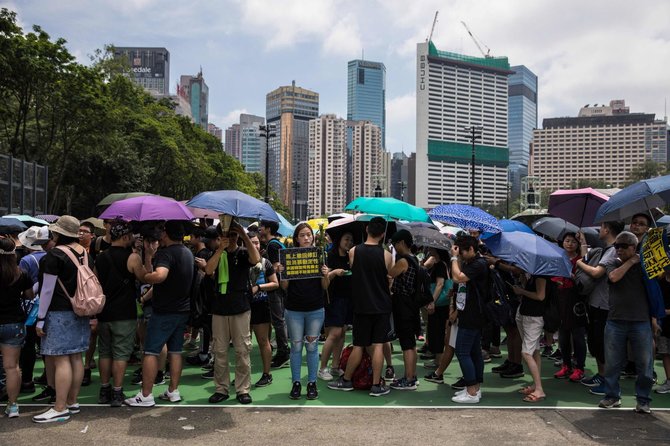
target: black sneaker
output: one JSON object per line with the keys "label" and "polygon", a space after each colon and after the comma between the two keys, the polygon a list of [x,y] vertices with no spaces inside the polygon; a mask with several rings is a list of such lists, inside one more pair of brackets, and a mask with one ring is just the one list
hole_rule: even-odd
{"label": "black sneaker", "polygon": [[252,402],[252,399],[250,395],[247,393],[241,393],[243,394],[238,394],[236,398],[239,403],[244,405],[253,403]]}
{"label": "black sneaker", "polygon": [[387,380],[391,380],[395,379],[395,375],[394,368],[393,366],[387,366],[385,370],[385,373],[384,378]]}
{"label": "black sneaker", "polygon": [[264,387],[269,385],[272,384],[273,380],[272,375],[270,374],[263,373],[261,378],[259,380],[255,385],[255,387]]}
{"label": "black sneaker", "polygon": [[20,389],[20,393],[28,394],[32,394],[36,391],[35,384],[32,380],[27,382],[22,382],[21,385]]}
{"label": "black sneaker", "polygon": [[549,356],[553,354],[553,349],[551,345],[545,345],[542,350],[541,352],[541,356],[544,357],[551,357]]}
{"label": "black sneaker", "polygon": [[383,383],[383,380],[380,384],[372,386],[369,393],[370,396],[377,397],[385,395],[389,393],[390,393],[390,388]]}
{"label": "black sneaker", "polygon": [[307,390],[306,399],[309,400],[314,400],[318,398],[318,390],[316,384],[316,382],[308,382],[307,386]]}
{"label": "black sneaker", "polygon": [[421,360],[426,360],[433,359],[435,358],[435,354],[429,351],[427,351],[419,356]]}
{"label": "black sneaker", "polygon": [[494,373],[502,373],[506,371],[512,364],[509,360],[506,359],[503,364],[500,365],[492,368],[491,371]]}
{"label": "black sneaker", "polygon": [[442,374],[438,375],[434,372],[430,374],[426,375],[424,379],[427,381],[439,384],[443,384],[444,383],[443,376]]}
{"label": "black sneaker", "polygon": [[122,407],[124,402],[126,398],[123,392],[123,389],[116,390],[112,389],[112,393],[110,405],[112,407]]}
{"label": "black sneaker", "polygon": [[554,360],[561,360],[562,358],[562,353],[560,349],[558,347],[554,352],[549,355],[548,358]]}
{"label": "black sneaker", "polygon": [[428,350],[428,346],[427,344],[423,344],[417,351],[419,354],[423,354],[427,352]]}
{"label": "black sneaker", "polygon": [[226,400],[229,398],[229,395],[227,394],[217,392],[212,395],[208,398],[209,403],[215,404]]}
{"label": "black sneaker", "polygon": [[131,381],[131,384],[136,385],[141,385],[143,380],[142,374],[140,369],[140,373],[136,375],[134,375]]}
{"label": "black sneaker", "polygon": [[201,378],[204,379],[213,379],[214,377],[214,370],[212,369],[201,374]]}
{"label": "black sneaker", "polygon": [[504,371],[500,373],[501,378],[519,378],[524,376],[524,372],[523,367],[521,364],[511,364],[509,368]]}
{"label": "black sneaker", "polygon": [[155,379],[154,384],[157,385],[165,384],[167,375],[167,372],[159,371],[158,371]]}
{"label": "black sneaker", "polygon": [[55,399],[56,395],[55,391],[52,387],[46,386],[42,392],[32,398],[33,401],[38,402],[46,402],[51,403],[55,402]]}
{"label": "black sneaker", "polygon": [[40,385],[46,386],[47,385],[47,381],[46,374],[44,373],[37,378],[33,380],[34,383]]}
{"label": "black sneaker", "polygon": [[88,386],[92,383],[91,374],[91,370],[90,368],[88,369],[84,369],[84,376],[82,380],[81,386],[85,386],[84,387]]}
{"label": "black sneaker", "polygon": [[[111,385],[109,385],[104,387],[100,387],[99,393],[98,404],[110,404],[112,400],[112,389]],[[123,397],[122,401],[126,399],[124,398]]]}
{"label": "black sneaker", "polygon": [[211,356],[198,353],[198,354],[191,356],[186,357],[186,360],[187,364],[195,366],[203,366],[208,364]]}
{"label": "black sneaker", "polygon": [[296,400],[300,399],[301,395],[301,384],[298,380],[293,383],[292,389],[289,395],[290,400],[291,399]]}
{"label": "black sneaker", "polygon": [[465,381],[463,377],[461,377],[453,384],[451,384],[451,388],[455,390],[462,390],[466,388],[466,386]]}
{"label": "black sneaker", "polygon": [[350,391],[354,390],[353,383],[351,380],[345,380],[343,376],[336,380],[331,381],[327,384],[328,388],[335,390]]}
{"label": "black sneaker", "polygon": [[271,368],[280,368],[287,367],[289,364],[290,359],[288,355],[280,355],[278,354],[272,359],[271,364]]}

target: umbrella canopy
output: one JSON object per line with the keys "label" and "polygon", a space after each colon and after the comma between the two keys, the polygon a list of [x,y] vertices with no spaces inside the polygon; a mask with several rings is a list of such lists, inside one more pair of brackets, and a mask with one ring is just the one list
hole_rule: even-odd
{"label": "umbrella canopy", "polygon": [[345,207],[344,211],[354,211],[388,217],[398,220],[432,222],[424,209],[394,198],[388,197],[359,197],[352,201]]}
{"label": "umbrella canopy", "polygon": [[191,206],[187,206],[186,204],[189,200],[182,200],[181,203],[185,205],[189,210],[193,214],[194,218],[213,219],[219,219],[219,214],[215,211],[211,211],[213,210],[199,208]]}
{"label": "umbrella canopy", "polygon": [[329,223],[335,220],[339,219],[344,218],[351,215],[352,214],[346,213],[337,213],[328,216],[327,219]]}
{"label": "umbrella canopy", "polygon": [[147,195],[117,201],[111,204],[99,217],[101,219],[114,219],[118,218],[128,221],[176,220],[192,220],[194,217],[184,204],[169,198],[152,195]]}
{"label": "umbrella canopy", "polygon": [[572,265],[564,250],[552,243],[536,235],[517,231],[512,232],[502,232],[493,236],[486,240],[486,245],[494,256],[518,266],[532,275],[571,277],[572,271]]}
{"label": "umbrella canopy", "polygon": [[566,190],[558,190],[551,194],[549,198],[548,210],[551,215],[562,218],[567,221],[579,227],[593,226],[596,213],[602,204],[608,201],[609,197],[591,188],[582,188],[584,189]]}
{"label": "umbrella canopy", "polygon": [[22,222],[27,225],[32,226],[44,226],[49,224],[49,222],[39,218],[27,215],[9,214],[4,216],[4,217],[16,219]]}
{"label": "umbrella canopy", "polygon": [[35,218],[41,219],[48,222],[48,223],[52,223],[56,221],[60,217],[57,215],[49,214],[45,214],[43,215],[36,215]]}
{"label": "umbrella canopy", "polygon": [[537,233],[545,236],[555,241],[563,240],[565,234],[571,232],[576,233],[580,231],[584,233],[587,243],[593,247],[603,246],[603,242],[599,238],[599,231],[595,228],[592,227],[580,228],[575,225],[557,217],[543,217],[532,224],[532,230]]}
{"label": "umbrella canopy", "polygon": [[[529,233],[530,234],[534,234],[533,230],[528,226],[520,221],[514,220],[500,219],[499,223],[503,232],[512,232],[516,231]],[[486,232],[481,235],[481,238],[484,240],[494,235],[494,233]]]}
{"label": "umbrella canopy", "polygon": [[129,198],[137,197],[142,196],[152,195],[153,194],[142,192],[128,192],[126,193],[114,193],[110,194],[105,197],[99,202],[98,202],[97,206],[107,206],[117,201]]}
{"label": "umbrella canopy", "polygon": [[476,230],[482,232],[489,232],[496,233],[502,230],[497,219],[479,208],[467,205],[459,204],[451,204],[447,205],[441,205],[431,210],[428,214],[434,219],[450,225],[469,230]]}
{"label": "umbrella canopy", "polygon": [[607,221],[623,220],[637,213],[649,213],[650,209],[663,206],[670,201],[670,175],[653,178],[640,181],[623,189],[610,197],[608,201],[600,206],[595,217],[595,223],[599,223]]}
{"label": "umbrella canopy", "polygon": [[27,229],[27,225],[18,219],[13,217],[0,217],[0,234],[17,234]]}
{"label": "umbrella canopy", "polygon": [[316,218],[308,220],[305,222],[315,231],[319,230],[319,229],[321,225],[324,229],[328,227],[329,223],[328,219],[326,218]]}
{"label": "umbrella canopy", "polygon": [[[356,216],[352,215],[338,219],[329,224],[325,231],[330,237],[334,241],[340,238],[344,233],[349,232],[353,235],[354,245],[362,243],[366,240],[367,237],[366,228],[370,220],[378,216],[367,214],[357,214]],[[395,233],[398,228],[396,222],[387,218],[386,221],[387,222],[385,238],[387,239]]]}
{"label": "umbrella canopy", "polygon": [[221,214],[231,215],[237,217],[243,217],[261,220],[280,221],[279,217],[269,204],[236,190],[222,190],[218,191],[209,191],[200,193],[187,202],[187,206],[190,206],[215,211]]}
{"label": "umbrella canopy", "polygon": [[421,247],[436,248],[446,250],[450,250],[452,245],[451,241],[447,235],[440,232],[436,226],[431,224],[420,222],[416,222],[412,223],[397,223],[397,229],[407,229],[412,235],[414,244]]}
{"label": "umbrella canopy", "polygon": [[293,232],[294,232],[295,226],[290,223],[282,214],[278,213],[277,214],[280,220],[279,225],[279,231],[278,229],[279,234],[285,237],[289,237],[292,236]]}

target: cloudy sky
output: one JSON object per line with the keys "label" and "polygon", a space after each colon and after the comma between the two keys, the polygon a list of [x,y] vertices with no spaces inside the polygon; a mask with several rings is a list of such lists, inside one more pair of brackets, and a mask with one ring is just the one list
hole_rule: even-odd
{"label": "cloudy sky", "polygon": [[266,92],[292,82],[320,93],[320,111],[346,117],[346,89],[347,61],[359,58],[383,62],[387,69],[387,147],[390,151],[412,152],[415,145],[415,72],[416,44],[427,39],[436,9],[440,15],[432,38],[438,49],[478,56],[479,52],[460,22],[464,20],[479,39],[488,46],[494,56],[507,56],[512,65],[526,65],[539,76],[539,119],[560,116],[574,116],[583,104],[606,103],[613,99],[625,99],[633,112],[656,113],[662,119],[670,87],[670,1],[664,0],[525,0],[133,0],[0,0],[0,5],[16,11],[25,30],[38,23],[53,37],[65,37],[70,51],[86,64],[90,53],[106,44],[121,46],[165,46],[171,53],[171,91],[180,74],[196,74],[201,66],[210,89],[210,121],[224,128],[237,121],[240,112],[264,115]]}

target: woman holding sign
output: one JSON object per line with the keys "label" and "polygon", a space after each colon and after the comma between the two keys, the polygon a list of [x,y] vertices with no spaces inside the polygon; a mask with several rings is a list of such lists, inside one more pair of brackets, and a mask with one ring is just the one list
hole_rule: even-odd
{"label": "woman holding sign", "polygon": [[[285,316],[289,337],[291,341],[290,363],[293,386],[289,398],[298,400],[301,396],[301,369],[303,345],[305,346],[308,370],[307,399],[312,400],[318,398],[318,392],[316,384],[319,363],[318,340],[324,320],[324,290],[329,287],[328,269],[325,265],[320,268],[323,276],[291,280],[281,280],[281,287],[288,292],[285,303]],[[303,222],[296,226],[293,236],[294,245],[298,248],[309,248],[314,247],[314,234],[310,226]],[[283,266],[279,266],[279,272],[283,270]]]}

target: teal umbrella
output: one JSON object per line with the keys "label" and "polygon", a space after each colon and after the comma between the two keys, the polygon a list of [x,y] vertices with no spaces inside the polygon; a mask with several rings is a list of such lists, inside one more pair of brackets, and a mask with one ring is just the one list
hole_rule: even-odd
{"label": "teal umbrella", "polygon": [[400,220],[424,222],[431,222],[430,218],[424,209],[412,205],[403,201],[388,197],[359,197],[351,202],[345,207],[344,211],[355,211],[364,213],[373,214]]}

